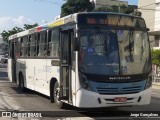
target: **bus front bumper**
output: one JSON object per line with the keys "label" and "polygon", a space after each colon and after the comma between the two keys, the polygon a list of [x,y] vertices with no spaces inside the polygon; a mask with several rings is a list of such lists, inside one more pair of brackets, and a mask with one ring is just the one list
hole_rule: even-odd
{"label": "bus front bumper", "polygon": [[[79,89],[77,92],[76,97],[76,105],[75,105],[76,107],[85,108],[92,108],[105,107],[124,106],[128,106],[141,105],[145,105],[150,104],[151,94],[152,89],[151,87],[147,89],[138,93],[132,94],[113,95],[104,95],[90,91],[89,91],[83,89]],[[115,102],[115,98],[125,98],[128,100],[124,102]]]}

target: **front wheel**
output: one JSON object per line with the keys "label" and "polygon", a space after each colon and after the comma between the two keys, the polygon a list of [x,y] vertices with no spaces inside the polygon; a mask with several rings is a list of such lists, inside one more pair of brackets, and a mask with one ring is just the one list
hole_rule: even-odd
{"label": "front wheel", "polygon": [[57,81],[56,82],[54,85],[53,92],[52,91],[54,101],[55,103],[58,107],[59,108],[61,109],[64,108],[64,104],[61,100],[60,102],[60,95],[59,97],[60,91],[60,87]]}

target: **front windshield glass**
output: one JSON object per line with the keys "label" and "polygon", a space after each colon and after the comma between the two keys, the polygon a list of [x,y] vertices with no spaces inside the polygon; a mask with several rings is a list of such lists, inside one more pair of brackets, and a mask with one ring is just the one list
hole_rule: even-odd
{"label": "front windshield glass", "polygon": [[118,75],[119,71],[119,65],[118,48],[118,44],[117,35],[115,30],[108,30],[97,28],[93,28],[95,29],[84,29],[80,31],[80,49],[81,47],[79,54],[79,65],[80,71],[86,73],[91,74],[95,74],[112,75]]}
{"label": "front windshield glass", "polygon": [[97,28],[93,28],[81,29],[79,33],[80,37],[80,41],[79,62],[79,70],[84,73],[90,74],[105,75],[122,75],[141,74],[148,73],[151,69],[151,62],[149,52],[149,45],[147,32],[143,31],[131,30],[126,30],[108,29],[96,27]]}
{"label": "front windshield glass", "polygon": [[151,60],[149,54],[149,44],[147,32],[143,31],[131,30],[118,30],[117,33],[119,46],[120,64],[121,67],[120,68],[121,74],[126,75],[135,74],[139,74],[148,73],[151,69]]}

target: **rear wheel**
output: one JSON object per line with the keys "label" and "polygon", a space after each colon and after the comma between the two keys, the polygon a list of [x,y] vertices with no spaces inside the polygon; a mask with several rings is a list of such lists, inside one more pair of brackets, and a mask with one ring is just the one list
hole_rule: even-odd
{"label": "rear wheel", "polygon": [[22,74],[20,74],[19,77],[19,89],[24,92],[25,91],[24,82],[24,78]]}
{"label": "rear wheel", "polygon": [[59,95],[60,91],[60,87],[57,81],[56,82],[54,85],[53,92],[52,91],[53,95],[53,98],[55,103],[58,107],[62,109],[63,107],[64,109],[64,104],[61,100],[60,102],[60,96]]}

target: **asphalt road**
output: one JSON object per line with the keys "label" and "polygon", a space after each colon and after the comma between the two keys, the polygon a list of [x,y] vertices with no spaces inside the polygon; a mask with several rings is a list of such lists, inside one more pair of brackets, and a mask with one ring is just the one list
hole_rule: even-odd
{"label": "asphalt road", "polygon": [[[68,109],[61,109],[57,108],[55,104],[50,102],[49,98],[39,93],[28,90],[26,92],[22,92],[18,89],[17,85],[8,81],[7,77],[6,66],[8,66],[4,64],[0,64],[0,100],[1,98],[0,105],[0,111],[10,111],[15,110],[20,112],[25,111],[41,112],[42,110],[42,118],[36,118],[36,120],[51,120],[55,119],[60,120],[69,120],[74,119],[81,120],[90,119],[88,120],[97,119],[101,119],[105,120],[108,119],[123,120],[140,119],[140,118],[141,117],[130,117],[131,113],[133,116],[140,115],[138,116],[145,114],[143,115],[152,114],[150,113],[157,115],[158,113],[159,118],[157,116],[156,118],[152,117],[152,119],[158,120],[160,118],[160,89],[153,89],[152,100],[151,98],[151,103],[150,105],[142,106],[126,107],[116,108],[94,109],[79,109],[69,106],[68,105]],[[151,118],[145,117],[146,118],[142,118],[141,119],[145,120],[148,119],[150,120]]]}

